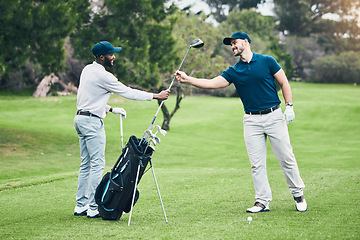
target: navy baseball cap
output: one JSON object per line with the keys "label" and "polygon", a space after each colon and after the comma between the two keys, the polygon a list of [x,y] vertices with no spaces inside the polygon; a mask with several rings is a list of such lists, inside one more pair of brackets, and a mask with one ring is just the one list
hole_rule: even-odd
{"label": "navy baseball cap", "polygon": [[123,49],[120,47],[113,47],[111,43],[107,41],[101,41],[97,43],[96,43],[91,50],[94,55],[97,56],[105,55],[107,54],[120,52]]}
{"label": "navy baseball cap", "polygon": [[251,40],[248,34],[244,32],[238,31],[240,32],[237,32],[233,33],[231,37],[227,37],[223,39],[223,43],[226,45],[231,45],[231,41],[234,39],[247,39],[250,44],[251,42]]}

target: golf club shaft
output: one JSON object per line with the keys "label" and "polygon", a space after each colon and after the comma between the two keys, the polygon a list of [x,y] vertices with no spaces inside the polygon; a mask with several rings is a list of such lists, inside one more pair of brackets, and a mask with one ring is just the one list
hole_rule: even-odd
{"label": "golf club shaft", "polygon": [[120,129],[121,139],[122,151],[124,147],[123,140],[123,127],[122,120],[122,116],[120,113]]}
{"label": "golf club shaft", "polygon": [[[148,128],[150,131],[152,127],[161,108],[165,100],[162,100],[162,101],[159,106],[159,108],[158,108],[156,113]],[[185,56],[182,61],[178,69],[178,71],[180,70],[187,56],[189,51],[191,48],[191,46],[190,46],[187,51]],[[170,90],[173,84],[176,77],[177,76],[174,76],[172,81],[168,89],[169,90]]]}
{"label": "golf club shaft", "polygon": [[[179,70],[180,70],[187,56],[189,51],[191,48],[191,46],[190,46],[187,51],[185,56],[182,61],[178,69]],[[176,77],[177,76],[174,76],[172,81],[168,89],[170,90],[173,84]]]}

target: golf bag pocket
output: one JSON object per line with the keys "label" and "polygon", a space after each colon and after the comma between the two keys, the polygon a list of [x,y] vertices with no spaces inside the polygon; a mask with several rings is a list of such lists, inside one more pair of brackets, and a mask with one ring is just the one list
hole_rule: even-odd
{"label": "golf bag pocket", "polygon": [[103,206],[107,206],[108,208],[107,209],[109,210],[114,209],[109,206],[114,204],[111,204],[111,200],[115,198],[113,196],[115,192],[121,192],[123,188],[123,183],[121,174],[115,174],[115,176],[112,176],[111,172],[107,172],[104,176],[102,180],[98,186],[97,189],[95,193],[95,199],[97,204]]}
{"label": "golf bag pocket", "polygon": [[[124,156],[124,152],[122,154],[111,171],[106,173],[103,177],[95,192],[95,197],[94,195],[95,200],[98,205],[98,209],[101,217],[105,220],[118,220],[121,216],[124,208],[121,203],[123,201],[124,191],[124,180],[119,168],[115,168],[117,167]],[[128,177],[126,175],[126,180]]]}
{"label": "golf bag pocket", "polygon": [[94,197],[97,204],[99,205],[103,205],[107,203],[110,199],[108,198],[105,200],[103,196],[106,194],[106,190],[108,187],[110,175],[110,171],[103,176],[103,177],[96,190],[95,195]]}

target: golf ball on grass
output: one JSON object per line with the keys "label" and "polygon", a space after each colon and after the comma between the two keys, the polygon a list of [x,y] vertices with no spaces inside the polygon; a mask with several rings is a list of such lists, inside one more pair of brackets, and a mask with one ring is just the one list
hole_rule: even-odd
{"label": "golf ball on grass", "polygon": [[249,216],[247,219],[249,223],[250,224],[252,220],[252,217]]}

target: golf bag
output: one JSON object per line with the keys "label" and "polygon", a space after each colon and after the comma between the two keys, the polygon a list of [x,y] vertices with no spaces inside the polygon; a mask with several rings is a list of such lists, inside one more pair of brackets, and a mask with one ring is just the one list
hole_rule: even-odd
{"label": "golf bag", "polygon": [[[128,213],[131,209],[132,200],[135,204],[139,197],[139,192],[136,188],[135,200],[133,201],[133,195],[134,189],[140,181],[145,169],[150,161],[153,150],[152,148],[147,148],[147,143],[132,135],[129,140],[111,171],[105,174],[97,188],[95,194],[95,199],[98,206],[99,213],[103,220],[119,220],[123,212]],[[135,183],[138,170],[139,169],[138,181]]]}

